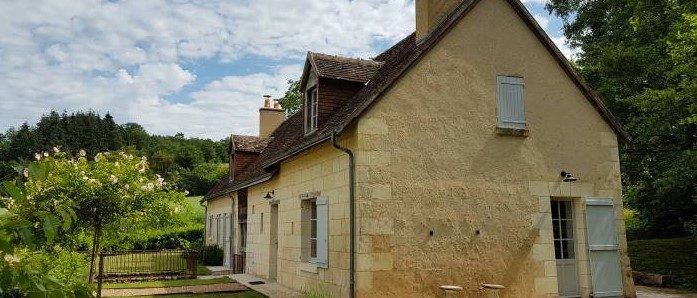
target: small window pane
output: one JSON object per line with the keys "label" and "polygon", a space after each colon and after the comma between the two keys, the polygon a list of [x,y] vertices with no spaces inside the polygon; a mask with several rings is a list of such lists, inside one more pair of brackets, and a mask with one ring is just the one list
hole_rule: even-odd
{"label": "small window pane", "polygon": [[310,244],[311,253],[311,257],[317,257],[317,239],[311,239]]}
{"label": "small window pane", "polygon": [[317,222],[316,220],[312,220],[311,223],[311,238],[316,238],[317,236]]}
{"label": "small window pane", "polygon": [[562,259],[562,255],[561,242],[560,240],[556,240],[554,241],[555,251],[555,259]]}
{"label": "small window pane", "polygon": [[573,238],[573,223],[569,220],[562,220],[563,221],[560,221],[561,239],[562,238],[566,239]]}
{"label": "small window pane", "polygon": [[553,235],[554,239],[558,239],[561,238],[561,232],[558,220],[553,220]]}
{"label": "small window pane", "polygon": [[558,219],[559,217],[559,201],[551,201],[551,206],[552,218],[554,219]]}
{"label": "small window pane", "polygon": [[564,255],[564,259],[571,259],[575,258],[574,244],[573,240],[563,240]]}

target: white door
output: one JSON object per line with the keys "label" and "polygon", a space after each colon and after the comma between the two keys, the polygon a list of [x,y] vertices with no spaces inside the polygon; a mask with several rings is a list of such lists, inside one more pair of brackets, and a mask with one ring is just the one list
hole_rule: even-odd
{"label": "white door", "polygon": [[559,297],[580,297],[579,280],[576,255],[576,245],[574,229],[572,202],[567,200],[551,200],[553,235],[557,273],[557,277],[559,293]]}
{"label": "white door", "polygon": [[623,297],[623,292],[622,277],[619,256],[615,213],[612,199],[586,199],[586,218],[588,245],[590,261],[593,292],[593,297]]}

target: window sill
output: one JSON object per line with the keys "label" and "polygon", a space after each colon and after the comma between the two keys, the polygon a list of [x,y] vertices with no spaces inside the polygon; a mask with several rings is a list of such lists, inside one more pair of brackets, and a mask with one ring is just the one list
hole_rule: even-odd
{"label": "window sill", "polygon": [[304,271],[302,272],[317,274],[318,272],[318,267],[316,264],[310,263],[301,263],[298,267],[300,271]]}
{"label": "window sill", "polygon": [[507,128],[497,127],[496,130],[497,135],[506,136],[526,137],[529,135],[529,131],[527,129],[511,128]]}

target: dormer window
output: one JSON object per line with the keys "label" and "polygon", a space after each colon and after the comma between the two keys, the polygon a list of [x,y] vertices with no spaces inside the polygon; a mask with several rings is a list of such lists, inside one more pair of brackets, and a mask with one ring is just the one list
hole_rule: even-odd
{"label": "dormer window", "polygon": [[317,129],[318,119],[318,99],[317,86],[315,85],[307,91],[306,95],[305,106],[305,133],[309,134],[313,132]]}

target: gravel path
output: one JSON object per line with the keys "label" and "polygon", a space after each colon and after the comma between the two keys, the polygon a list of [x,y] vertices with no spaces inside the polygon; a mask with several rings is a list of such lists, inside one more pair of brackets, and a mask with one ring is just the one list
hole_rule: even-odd
{"label": "gravel path", "polygon": [[177,287],[157,288],[127,289],[102,289],[102,297],[127,296],[132,296],[151,295],[164,294],[187,293],[200,293],[223,292],[234,292],[247,290],[248,288],[238,283],[225,283],[221,284],[203,285]]}
{"label": "gravel path", "polygon": [[642,286],[636,286],[637,294],[637,298],[697,298],[697,293],[693,293],[685,292],[673,289],[661,288],[657,288]]}

